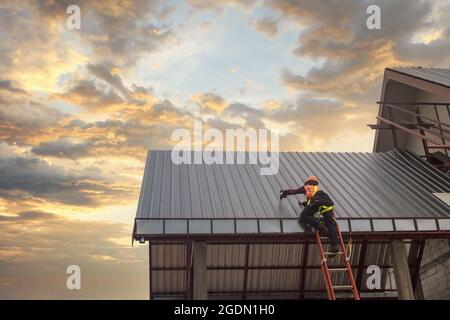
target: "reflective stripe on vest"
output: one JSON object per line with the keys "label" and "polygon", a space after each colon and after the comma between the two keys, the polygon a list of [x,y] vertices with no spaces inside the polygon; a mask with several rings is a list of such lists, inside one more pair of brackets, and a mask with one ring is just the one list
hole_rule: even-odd
{"label": "reflective stripe on vest", "polygon": [[[316,213],[323,214],[330,211],[334,209],[334,206],[320,206],[319,209],[320,210]],[[312,199],[308,199],[307,201],[307,205],[309,205],[311,200]]]}
{"label": "reflective stripe on vest", "polygon": [[[311,191],[311,186],[306,186],[307,194],[309,194],[310,195],[307,200],[307,205],[311,205],[310,204],[312,198],[319,189],[320,191],[320,188],[316,185],[315,187],[314,185]],[[333,210],[334,206],[320,206],[319,209],[318,213],[321,214],[323,214],[332,210]]]}
{"label": "reflective stripe on vest", "polygon": [[319,214],[323,214],[329,211],[333,210],[333,206],[320,206],[319,210]]}

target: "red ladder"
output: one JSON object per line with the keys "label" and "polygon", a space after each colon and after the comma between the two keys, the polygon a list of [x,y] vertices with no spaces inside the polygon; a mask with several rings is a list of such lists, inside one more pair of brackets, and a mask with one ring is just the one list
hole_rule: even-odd
{"label": "red ladder", "polygon": [[[329,268],[327,261],[328,256],[335,256],[335,254],[330,252],[324,252],[322,243],[321,238],[318,231],[315,231],[315,235],[316,241],[318,245],[320,253],[321,265],[321,269],[323,274],[326,287],[327,293],[329,300],[336,300],[335,290],[343,291],[347,290],[352,292],[355,300],[360,300],[359,294],[353,274],[352,269],[350,262],[350,258],[348,257],[344,242],[338,225],[336,221],[335,222],[336,229],[339,241],[340,250],[336,255],[343,255],[344,259],[344,266],[337,268]],[[330,272],[343,272],[341,271],[347,272],[350,283],[347,285],[334,286],[332,282]]]}

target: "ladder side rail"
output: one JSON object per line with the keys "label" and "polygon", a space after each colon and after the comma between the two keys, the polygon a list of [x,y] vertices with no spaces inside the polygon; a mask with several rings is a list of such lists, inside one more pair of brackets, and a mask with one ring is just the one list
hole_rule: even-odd
{"label": "ladder side rail", "polygon": [[317,244],[318,244],[321,262],[321,267],[324,279],[327,292],[327,293],[329,300],[336,300],[336,297],[333,288],[331,280],[331,277],[328,269],[327,260],[325,256],[322,244],[319,233],[318,231],[315,231],[315,235]]}
{"label": "ladder side rail", "polygon": [[343,253],[345,267],[347,268],[348,277],[351,285],[352,286],[352,290],[354,294],[355,300],[360,300],[360,298],[359,294],[353,274],[352,268],[350,263],[350,259],[347,254],[347,250],[346,250],[342,235],[340,231],[339,226],[334,216],[333,215],[333,219],[335,223],[336,229],[338,235],[339,241],[340,246]]}

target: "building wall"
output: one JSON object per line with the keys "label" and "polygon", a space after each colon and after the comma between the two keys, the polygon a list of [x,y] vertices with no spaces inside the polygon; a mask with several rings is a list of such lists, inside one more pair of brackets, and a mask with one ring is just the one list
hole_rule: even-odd
{"label": "building wall", "polygon": [[[391,80],[386,84],[385,96],[382,100],[389,102],[399,102],[450,103],[449,99],[432,93],[428,92]],[[421,156],[426,155],[420,138],[408,134],[399,130],[395,130],[399,148],[409,151]],[[380,130],[379,134],[379,138],[376,149],[377,152],[384,151],[388,151],[394,149],[392,130]],[[415,117],[392,109],[391,113],[393,121],[399,123],[405,121],[414,123],[416,121]],[[433,106],[420,106],[420,114],[434,120],[438,120],[435,110]],[[437,108],[439,119],[442,123],[450,124],[450,116],[448,111],[445,106],[438,106]],[[390,118],[386,108],[384,108],[382,116],[387,119]],[[403,106],[406,110],[414,111],[414,106]],[[445,153],[447,152],[442,149],[432,149],[430,153],[439,151]],[[430,137],[435,137],[426,131],[424,135]],[[440,138],[434,138],[436,141]]]}
{"label": "building wall", "polygon": [[[436,109],[432,106],[423,106],[420,110],[421,114],[426,117],[442,122],[446,124],[450,124],[450,116],[448,111],[445,106],[437,106]],[[449,103],[449,99],[440,96],[432,93],[426,92],[422,90],[417,90],[416,95],[415,102],[436,103]],[[415,142],[409,142],[408,146],[413,150],[418,150],[411,147],[420,144],[421,145],[420,139],[409,139]],[[440,151],[445,154],[447,150],[443,149],[433,149],[429,152],[431,153]],[[429,133],[425,132],[425,136],[430,137],[434,137]],[[435,140],[439,140],[439,138],[435,138]],[[422,150],[424,148],[419,148]]]}
{"label": "building wall", "polygon": [[[423,293],[425,299],[450,299],[450,245],[449,240],[437,239],[439,240],[427,240],[421,267],[421,277]],[[432,107],[426,107],[421,109],[422,115],[433,119],[442,121],[443,123],[450,124],[450,115],[445,107],[437,107],[438,116],[436,110]],[[416,101],[425,102],[436,102],[449,103],[448,99],[422,90],[417,90],[416,95]],[[440,151],[446,154],[446,150],[440,149],[433,149],[430,153]],[[427,132],[425,136],[430,136]]]}
{"label": "building wall", "polygon": [[[391,80],[386,84],[385,95],[381,100],[385,102],[404,102],[415,101],[416,89],[407,85]],[[394,143],[393,134],[391,130],[380,130],[378,134],[379,134],[378,143],[376,149],[377,152],[389,151],[394,149]],[[404,133],[399,130],[396,130],[396,134],[399,145],[403,145],[407,143],[408,136]],[[399,115],[397,111],[393,110],[391,112],[393,121],[399,121]],[[388,108],[383,108],[383,112],[381,116],[386,119],[390,118],[388,111]],[[402,119],[410,121],[409,116],[403,114]]]}
{"label": "building wall", "polygon": [[421,266],[420,275],[423,293],[425,299],[450,299],[450,251],[449,240],[439,239],[431,239],[426,241],[426,245],[424,251]]}
{"label": "building wall", "polygon": [[[450,251],[449,240],[434,239],[426,240],[426,246],[424,250],[421,266],[420,275],[423,294],[425,299],[450,299]],[[404,102],[449,103],[449,99],[395,81],[391,81],[386,85],[385,95],[381,100],[392,102]],[[424,150],[421,139],[404,133],[396,129],[397,138],[400,149],[405,149],[418,155],[424,156]],[[376,148],[376,151],[388,151],[394,149],[392,131],[388,130],[381,130]],[[393,122],[401,123],[401,120],[415,122],[414,117],[392,110]],[[419,109],[422,115],[438,121],[437,116],[433,106],[426,107],[424,106]],[[450,125],[450,115],[446,108],[442,107],[438,107],[438,112],[439,120]],[[386,111],[381,115],[385,118],[390,118]],[[435,152],[440,151],[445,153],[445,150],[440,150],[434,149],[429,152]],[[411,105],[408,109],[414,111]],[[429,132],[424,135],[430,136]]]}

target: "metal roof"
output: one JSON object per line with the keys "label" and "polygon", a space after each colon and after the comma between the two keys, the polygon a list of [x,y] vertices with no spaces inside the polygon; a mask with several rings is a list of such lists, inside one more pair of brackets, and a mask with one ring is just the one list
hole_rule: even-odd
{"label": "metal roof", "polygon": [[[432,193],[450,192],[450,178],[407,151],[393,151],[385,153],[321,153],[281,152],[278,174],[270,176],[259,175],[261,164],[246,164],[210,165],[206,164],[176,165],[171,161],[171,151],[149,151],[137,212],[134,234],[135,239],[148,238],[150,254],[150,297],[155,298],[185,298],[193,287],[188,285],[192,255],[192,240],[185,235],[209,233],[203,238],[206,243],[207,285],[208,297],[256,298],[261,297],[302,298],[325,298],[325,290],[317,246],[309,234],[309,238],[298,233],[297,217],[301,210],[297,203],[303,196],[292,196],[279,202],[279,189],[299,187],[308,175],[318,175],[322,187],[335,200],[337,220],[346,242],[353,238],[353,248],[350,258],[359,291],[368,297],[395,293],[388,236],[407,230],[406,240],[412,238],[410,231],[450,231],[450,208]],[[379,291],[366,288],[367,267],[378,264],[382,272],[382,286]],[[334,285],[347,284],[346,274],[335,274],[333,280]],[[398,231],[387,233],[374,232],[380,236],[369,239],[363,231],[381,231]],[[330,260],[331,267],[343,266],[342,256]],[[262,239],[247,234],[257,232],[264,234]],[[248,158],[248,154],[234,153],[235,157]],[[219,236],[227,232],[225,241]],[[273,233],[283,233],[283,237]],[[178,234],[184,237],[171,237]]]}
{"label": "metal roof", "polygon": [[414,67],[397,67],[393,68],[387,68],[387,70],[392,70],[404,74],[408,75],[431,82],[450,88],[450,69],[442,68],[436,68]]}
{"label": "metal roof", "polygon": [[294,218],[299,216],[301,209],[297,202],[303,198],[302,194],[279,201],[279,190],[300,187],[307,176],[314,175],[319,177],[321,188],[331,196],[335,203],[335,213],[337,218],[425,218],[450,217],[450,208],[432,193],[450,193],[450,177],[442,173],[418,157],[406,151],[396,150],[384,153],[336,153],[280,152],[279,157],[280,161],[278,174],[272,175],[260,175],[261,164],[222,164],[174,164],[171,160],[171,151],[150,151],[147,160],[136,217],[138,219],[171,219],[175,218],[190,219]]}

